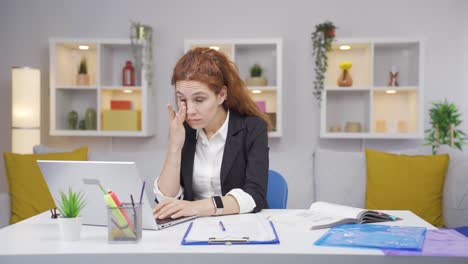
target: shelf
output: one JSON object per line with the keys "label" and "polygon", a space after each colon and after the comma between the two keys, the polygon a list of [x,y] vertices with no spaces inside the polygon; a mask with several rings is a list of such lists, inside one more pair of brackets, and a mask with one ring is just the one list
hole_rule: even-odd
{"label": "shelf", "polygon": [[[349,72],[353,81],[353,87],[367,87],[371,86],[371,61],[372,47],[370,43],[348,43],[336,43],[332,44],[332,49],[328,54],[328,65],[325,77],[325,86],[330,87],[337,87],[337,81],[342,71],[339,67],[339,64],[344,61],[352,61],[352,66]],[[349,50],[340,50],[339,47],[345,44],[351,47]]]}
{"label": "shelf", "polygon": [[247,86],[247,88],[251,91],[255,90],[264,91],[276,91],[277,89],[277,87],[275,86]]}
{"label": "shelf", "polygon": [[56,89],[69,90],[95,90],[99,89],[95,86],[62,86],[60,87],[56,87]]}
{"label": "shelf", "polygon": [[328,133],[324,133],[321,137],[323,138],[334,139],[363,139],[361,138],[370,139],[419,139],[423,138],[423,135],[417,134],[401,134],[379,133],[344,133],[326,132]]}
{"label": "shelf", "polygon": [[374,91],[373,96],[373,104],[374,106],[372,114],[373,118],[372,127],[373,132],[379,133],[417,134],[420,129],[419,126],[419,96],[418,91],[399,91],[395,94],[388,94],[384,91]]}
{"label": "shelf", "polygon": [[[422,42],[406,39],[383,40],[375,39],[351,39],[349,40],[338,40],[332,44],[332,48],[329,54],[328,69],[325,76],[325,86],[321,108],[321,130],[320,137],[325,138],[366,138],[385,139],[389,138],[396,139],[419,139],[423,137],[423,117],[422,96],[423,92],[422,79]],[[353,85],[349,87],[337,87],[337,79],[341,71],[338,66],[341,61],[349,60],[353,63],[350,73],[353,79]],[[347,122],[360,123],[362,132],[356,133],[344,133]],[[390,83],[390,71],[396,69],[398,73],[397,80],[398,84]],[[349,45],[349,50],[340,50],[341,45]]]}
{"label": "shelf", "polygon": [[84,119],[87,108],[91,108],[97,111],[97,90],[84,90],[76,89],[78,90],[66,89],[57,89],[55,95],[56,100],[54,104],[55,106],[55,122],[54,126],[59,130],[68,130],[68,118],[67,116],[69,112],[74,111],[78,112],[78,122]]}
{"label": "shelf", "polygon": [[[137,44],[133,50],[129,39],[50,39],[50,74],[51,78],[50,85],[50,136],[94,136],[127,137],[146,137],[154,135],[155,131],[154,117],[150,117],[150,108],[154,107],[152,93],[148,93],[150,81],[142,79],[143,73],[135,72],[135,86],[122,86],[122,70],[126,62],[130,60],[135,68],[134,56],[143,63],[141,56],[143,52],[143,45]],[[94,109],[95,117],[91,119],[96,125],[96,129],[92,130],[69,129],[68,114],[72,111],[77,111],[79,120],[83,120],[88,109]],[[91,80],[90,85],[77,85],[74,76],[80,60],[84,56],[88,61],[88,72]],[[88,45],[89,49],[85,51],[79,50],[78,47],[84,44]],[[94,117],[93,112],[88,112],[89,116]],[[111,108],[112,100],[120,102],[115,102]]]}
{"label": "shelf", "polygon": [[359,123],[362,132],[369,132],[369,113],[370,95],[369,91],[354,91],[346,93],[339,91],[326,91],[325,102],[324,106],[328,109],[326,115],[324,131],[323,132],[325,133],[331,130],[339,130],[344,132],[347,126],[351,129],[351,126],[357,126],[349,123]]}
{"label": "shelf", "polygon": [[389,72],[392,66],[397,66],[398,76],[397,78],[400,86],[419,86],[419,43],[409,43],[375,43],[374,60],[375,69],[374,72],[374,82],[376,86],[384,86],[389,84]]}
{"label": "shelf", "polygon": [[325,90],[330,91],[346,92],[359,91],[369,91],[370,89],[370,87],[325,87]]}
{"label": "shelf", "polygon": [[394,90],[397,91],[415,91],[419,90],[419,87],[415,86],[378,86],[373,88],[375,89],[373,90],[380,91]]}
{"label": "shelf", "polygon": [[255,64],[259,64],[263,69],[262,76],[268,80],[268,85],[273,86],[277,85],[277,72],[276,44],[273,43],[269,44],[235,44],[235,61],[239,69],[240,76],[246,81],[250,76],[250,71],[251,67]]}
{"label": "shelf", "polygon": [[235,63],[238,68],[240,76],[246,82],[250,75],[250,69],[254,64],[258,64],[263,68],[262,75],[267,81],[267,85],[263,86],[247,86],[250,96],[257,104],[261,111],[268,115],[274,127],[268,134],[269,137],[282,137],[282,107],[281,103],[282,89],[282,39],[203,39],[201,40],[184,40],[185,52],[196,47],[208,47],[215,48],[227,55]]}
{"label": "shelf", "polygon": [[99,136],[99,137],[103,136],[110,137],[145,137],[153,135],[144,132],[138,131],[101,131],[79,130],[54,130],[50,132],[50,135],[55,136],[78,136],[95,137]]}
{"label": "shelf", "polygon": [[[136,66],[133,57],[131,46],[128,44],[102,44],[101,47],[101,78],[101,82],[103,86],[122,86],[122,70],[125,65],[126,61],[131,61],[134,68],[136,69]],[[135,85],[141,85],[141,79],[135,72]],[[141,47],[138,51],[139,56],[141,57]]]}
{"label": "shelf", "polygon": [[[55,84],[60,87],[72,87],[77,85],[77,77],[80,63],[83,57],[86,59],[87,66],[87,70],[89,77],[89,82],[91,86],[95,86],[98,82],[97,51],[97,45],[94,43],[89,43],[84,42],[80,43],[58,43],[52,46],[55,57],[52,64],[55,65],[56,71],[54,71],[55,75]],[[88,50],[83,50],[79,49],[79,45],[88,47]]]}

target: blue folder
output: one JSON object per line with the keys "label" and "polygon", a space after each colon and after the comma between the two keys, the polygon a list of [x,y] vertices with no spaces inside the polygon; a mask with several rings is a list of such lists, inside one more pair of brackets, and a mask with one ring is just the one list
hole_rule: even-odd
{"label": "blue folder", "polygon": [[265,241],[250,240],[248,237],[244,237],[236,239],[227,239],[207,238],[207,240],[203,241],[187,241],[186,239],[192,228],[193,224],[193,222],[191,222],[185,233],[183,238],[181,242],[182,245],[234,245],[257,244],[280,244],[280,242],[275,228],[273,222],[269,221],[270,224],[274,235],[274,239]]}
{"label": "blue folder", "polygon": [[337,226],[332,228],[313,244],[320,246],[360,247],[365,248],[392,249],[399,249],[420,251],[424,243],[426,231],[427,229],[423,227],[414,227],[394,226],[367,224],[348,224]]}

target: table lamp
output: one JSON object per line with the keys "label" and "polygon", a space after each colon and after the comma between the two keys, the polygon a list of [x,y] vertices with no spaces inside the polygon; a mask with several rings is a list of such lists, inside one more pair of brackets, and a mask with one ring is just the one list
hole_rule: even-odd
{"label": "table lamp", "polygon": [[37,144],[40,144],[40,70],[28,67],[13,67],[12,70],[12,152],[23,154],[32,153],[32,147]]}

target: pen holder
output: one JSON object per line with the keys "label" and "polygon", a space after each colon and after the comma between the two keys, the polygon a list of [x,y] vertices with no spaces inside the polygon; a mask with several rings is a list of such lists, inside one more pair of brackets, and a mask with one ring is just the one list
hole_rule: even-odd
{"label": "pen holder", "polygon": [[108,243],[137,243],[141,239],[142,235],[142,211],[141,204],[137,203],[133,205],[130,203],[122,203],[121,206],[113,207],[107,207],[108,223]]}

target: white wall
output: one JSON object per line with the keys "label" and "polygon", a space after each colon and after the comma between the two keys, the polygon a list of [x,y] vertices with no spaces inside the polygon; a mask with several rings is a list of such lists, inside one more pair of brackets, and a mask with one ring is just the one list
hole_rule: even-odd
{"label": "white wall", "polygon": [[[270,141],[271,152],[312,149],[318,146],[347,150],[358,150],[364,145],[383,149],[398,148],[419,145],[420,141],[394,140],[390,141],[372,140],[318,140],[319,108],[312,94],[314,74],[310,36],[315,24],[331,19],[338,27],[337,34],[341,38],[364,37],[421,37],[426,39],[425,76],[425,103],[426,110],[430,101],[446,97],[460,104],[465,103],[460,95],[468,82],[462,75],[468,71],[466,52],[464,70],[461,53],[468,42],[467,19],[460,21],[461,15],[468,7],[465,2],[454,0],[400,0],[386,1],[364,0],[345,1],[331,0],[327,1],[297,0],[292,1],[270,0],[238,0],[234,1],[204,0],[195,1],[185,0],[160,1],[148,0],[99,0],[62,0],[0,0],[0,148],[1,152],[10,150],[11,103],[11,67],[15,65],[28,65],[40,68],[42,81],[42,139],[45,144],[58,147],[73,147],[88,144],[92,150],[131,151],[165,147],[167,140],[167,119],[164,104],[171,98],[172,92],[170,85],[171,70],[177,59],[183,54],[183,38],[241,38],[282,37],[284,42],[283,86],[284,90],[284,137]],[[53,137],[48,136],[48,41],[49,37],[112,38],[128,37],[130,19],[153,26],[155,33],[155,83],[157,91],[156,103],[160,112],[154,117],[157,121],[157,137],[144,139]],[[7,190],[2,161],[0,167],[0,193]]]}
{"label": "white wall", "polygon": [[462,8],[459,9],[458,16],[461,22],[460,27],[462,28],[463,46],[462,50],[463,58],[463,63],[464,63],[462,68],[463,84],[460,90],[461,94],[462,101],[460,102],[462,111],[464,115],[462,126],[461,126],[463,131],[468,131],[468,72],[468,14],[467,16],[468,10],[468,1],[462,1]]}

